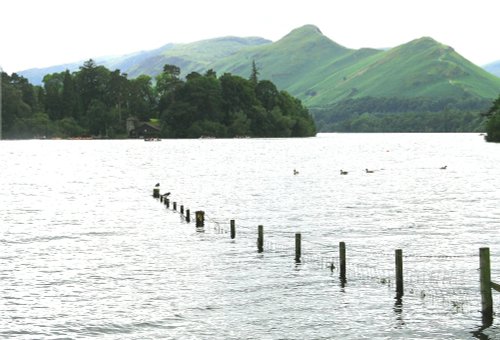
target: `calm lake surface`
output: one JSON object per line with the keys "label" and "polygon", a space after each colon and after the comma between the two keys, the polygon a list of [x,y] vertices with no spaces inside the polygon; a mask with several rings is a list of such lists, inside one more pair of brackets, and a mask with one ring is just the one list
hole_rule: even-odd
{"label": "calm lake surface", "polygon": [[[500,326],[496,318],[491,327],[481,331],[479,276],[479,247],[491,247],[492,280],[500,282],[500,145],[487,143],[477,134],[321,134],[312,139],[219,139],[144,141],[139,140],[79,141],[0,141],[0,339],[154,339],[473,339],[500,339]],[[170,200],[192,211],[204,210],[207,218],[204,233],[196,230],[194,223],[186,223],[181,215],[152,198],[153,186],[161,182],[161,192],[171,192]],[[394,249],[404,250],[405,294],[400,302],[395,300]],[[338,268],[338,242],[347,243],[347,283],[341,285]],[[294,233],[302,232],[302,264],[294,264]],[[258,224],[265,227],[265,250],[259,254],[256,245]],[[237,236],[232,241],[228,233],[230,219],[236,219]],[[494,293],[494,309],[498,314],[500,294]],[[340,169],[350,172],[341,177]]]}

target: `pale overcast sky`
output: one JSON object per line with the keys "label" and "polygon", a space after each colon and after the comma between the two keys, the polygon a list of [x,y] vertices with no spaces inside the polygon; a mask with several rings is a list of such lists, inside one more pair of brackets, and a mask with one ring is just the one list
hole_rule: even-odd
{"label": "pale overcast sky", "polygon": [[43,67],[108,55],[117,55],[156,48],[168,43],[185,43],[224,36],[258,36],[276,41],[294,29],[306,24],[316,25],[327,37],[348,48],[372,47],[383,48],[399,45],[423,36],[429,36],[442,43],[451,46],[466,58],[480,66],[500,59],[500,29],[498,17],[500,10],[500,0],[305,0],[175,0],[84,0],[0,0],[0,66],[9,73],[35,67]]}

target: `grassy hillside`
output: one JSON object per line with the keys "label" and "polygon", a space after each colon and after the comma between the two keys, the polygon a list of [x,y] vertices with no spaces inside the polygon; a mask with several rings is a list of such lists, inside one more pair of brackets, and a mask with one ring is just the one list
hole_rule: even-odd
{"label": "grassy hillside", "polygon": [[266,45],[271,42],[261,38],[253,37],[247,38],[227,37],[211,39],[187,44],[171,44],[157,50],[149,52],[146,57],[141,56],[141,59],[135,60],[126,59],[123,62],[108,66],[126,70],[132,78],[141,74],[146,74],[154,76],[161,72],[165,64],[172,64],[180,67],[182,72],[181,76],[184,76],[193,71],[202,72],[210,69],[215,62],[233,54],[243,48],[259,45]]}
{"label": "grassy hillside", "polygon": [[242,50],[235,54],[216,63],[214,69],[220,72],[229,72],[245,76],[250,74],[251,61],[255,60],[260,70],[260,76],[273,81],[281,88],[302,99],[307,106],[325,106],[348,98],[375,97],[402,97],[406,98],[431,97],[438,98],[449,97],[495,98],[500,91],[500,78],[494,76],[462,57],[450,47],[441,44],[430,38],[424,37],[386,51],[371,49],[352,50],[341,46],[322,35],[320,31],[313,26],[305,26],[295,30],[276,43]]}
{"label": "grassy hillside", "polygon": [[357,51],[353,51],[338,44],[323,35],[316,26],[308,25],[294,30],[277,42],[267,45],[241,50],[233,55],[219,61],[212,67],[219,73],[229,72],[246,77],[250,74],[252,61],[256,62],[261,79],[268,79],[275,83],[281,88],[304,99],[308,96],[315,96],[310,92],[317,83],[322,81],[327,73],[331,77],[332,65],[336,65],[339,69],[344,66],[346,56],[358,55]]}
{"label": "grassy hillside", "polygon": [[348,75],[346,83],[341,86],[344,88],[348,87],[357,89],[355,97],[365,96],[388,97],[396,96],[405,97],[445,97],[466,96],[494,98],[500,89],[500,80],[463,58],[450,47],[441,44],[430,38],[421,38],[379,54],[365,65],[356,64],[352,68],[357,72]]}

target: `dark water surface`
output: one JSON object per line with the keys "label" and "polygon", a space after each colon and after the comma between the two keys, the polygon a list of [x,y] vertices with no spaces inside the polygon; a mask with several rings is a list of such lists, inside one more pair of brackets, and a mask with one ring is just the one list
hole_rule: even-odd
{"label": "dark water surface", "polygon": [[[476,134],[325,134],[306,139],[164,140],[160,142],[126,141],[0,141],[0,339],[153,339],[399,339],[500,339],[499,321],[481,332],[478,248],[491,247],[492,279],[500,282],[500,145],[486,143]],[[171,191],[171,200],[191,211],[205,210],[207,221],[204,232],[197,232],[193,223],[187,224],[180,215],[151,198],[153,185],[160,181],[162,192]],[[405,294],[399,303],[395,298],[394,250],[404,249]],[[340,283],[338,269],[327,268],[332,260],[338,268],[338,242],[347,243],[347,284]],[[300,266],[294,263],[294,233],[302,232],[303,257]],[[265,252],[256,253],[257,225],[265,225]],[[237,237],[232,241],[227,233],[230,219],[236,219]],[[499,309],[500,294],[494,292],[495,310]],[[340,169],[350,172],[341,177]]]}

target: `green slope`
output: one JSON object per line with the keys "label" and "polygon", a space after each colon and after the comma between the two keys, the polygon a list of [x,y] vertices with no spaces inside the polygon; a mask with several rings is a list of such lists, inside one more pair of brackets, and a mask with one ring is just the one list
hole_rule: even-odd
{"label": "green slope", "polygon": [[341,46],[322,35],[316,27],[308,25],[295,30],[280,40],[272,44],[242,50],[216,63],[213,68],[219,72],[229,72],[245,76],[249,76],[251,63],[254,59],[260,69],[261,78],[270,79],[281,88],[302,99],[307,106],[325,106],[347,98],[359,98],[368,96],[381,97],[452,97],[495,98],[500,91],[500,78],[494,76],[462,57],[451,48],[426,37],[418,39],[386,51],[371,49],[352,50]]}
{"label": "green slope", "polygon": [[276,83],[279,87],[303,98],[309,89],[322,80],[329,65],[337,63],[342,64],[341,59],[356,52],[336,43],[323,35],[316,26],[308,25],[294,30],[278,41],[268,45],[245,49],[241,50],[233,55],[221,60],[212,66],[219,73],[229,72],[246,77],[250,74],[252,61],[256,61],[261,79],[268,79]]}
{"label": "green slope", "polygon": [[149,52],[147,57],[140,60],[130,65],[117,64],[116,68],[125,69],[129,75],[133,77],[142,74],[146,74],[154,76],[161,72],[165,64],[173,64],[181,68],[181,76],[184,76],[193,71],[202,72],[210,68],[213,63],[220,59],[231,55],[239,50],[251,46],[270,44],[270,41],[261,38],[253,37],[246,38],[230,37],[224,37],[222,38],[210,39],[187,44],[166,45],[166,47],[155,51]]}
{"label": "green slope", "polygon": [[441,44],[430,38],[421,38],[381,53],[373,57],[350,66],[346,82],[338,87],[348,93],[350,89],[356,89],[354,97],[368,96],[383,97],[444,97],[467,96],[489,98],[495,98],[500,90],[500,79],[490,74],[462,57],[450,47]]}

